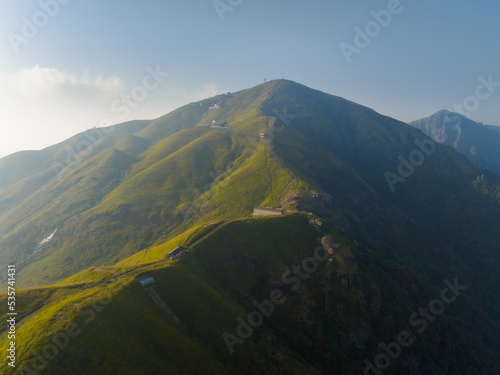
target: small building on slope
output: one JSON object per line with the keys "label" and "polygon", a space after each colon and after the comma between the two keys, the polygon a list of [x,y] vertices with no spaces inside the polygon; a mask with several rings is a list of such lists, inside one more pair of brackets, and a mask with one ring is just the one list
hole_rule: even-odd
{"label": "small building on slope", "polygon": [[254,209],[253,216],[281,216],[284,214],[283,210],[279,209],[266,208],[262,207],[255,207]]}
{"label": "small building on slope", "polygon": [[174,259],[183,252],[186,248],[182,246],[179,246],[173,250],[172,251],[168,253],[168,259]]}
{"label": "small building on slope", "polygon": [[144,287],[153,283],[154,283],[154,277],[150,276],[146,276],[139,278],[137,281]]}

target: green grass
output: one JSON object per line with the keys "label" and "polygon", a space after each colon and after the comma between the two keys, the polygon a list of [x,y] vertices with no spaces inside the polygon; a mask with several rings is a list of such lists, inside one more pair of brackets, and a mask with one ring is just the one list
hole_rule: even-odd
{"label": "green grass", "polygon": [[[93,149],[91,154],[61,181],[53,179],[14,208],[16,214],[6,211],[10,215],[0,230],[10,235],[0,244],[7,249],[0,257],[5,262],[16,262],[20,274],[26,275],[19,280],[22,286],[49,284],[92,266],[114,264],[144,249],[163,244],[193,226],[210,222],[247,217],[256,205],[275,206],[278,194],[291,179],[289,173],[282,169],[266,148],[266,141],[257,137],[265,126],[265,119],[256,117],[255,106],[268,95],[269,87],[263,87],[258,94],[251,91],[227,99],[231,130],[221,131],[204,128],[189,128],[186,122],[180,128],[175,124],[178,119],[196,118],[197,114],[189,115],[189,111],[198,111],[198,107],[190,105],[173,114],[142,128],[135,134],[112,134],[104,139]],[[35,245],[58,227],[58,231],[53,241],[35,253]],[[164,138],[150,144],[151,135],[164,131]],[[185,207],[195,211],[195,216],[186,215]],[[256,189],[252,188],[265,180],[269,182]],[[47,195],[54,198],[48,203],[43,197]]]}
{"label": "green grass", "polygon": [[179,235],[163,244],[143,250],[116,264],[115,267],[122,267],[142,265],[159,261],[166,258],[169,252],[179,246],[188,247],[219,226],[222,223],[214,223],[195,227],[194,227]]}
{"label": "green grass", "polygon": [[[282,273],[313,255],[319,235],[308,226],[308,217],[302,213],[282,217],[239,220],[190,230],[179,238],[192,244],[180,261],[171,262],[159,258],[157,262],[137,264],[131,267],[101,267],[87,270],[56,285],[38,289],[19,290],[20,314],[16,338],[18,366],[30,366],[34,353],[43,353],[55,335],[70,327],[77,333],[47,366],[43,373],[58,374],[170,373],[259,374],[262,370],[261,363],[274,371],[295,374],[315,374],[328,372],[332,367],[340,374],[350,374],[363,365],[363,359],[376,357],[378,342],[390,342],[396,334],[407,327],[407,317],[433,295],[438,295],[442,286],[431,287],[413,271],[387,261],[365,248],[358,248],[335,228],[327,230],[341,246],[337,253],[348,260],[333,266],[323,263],[294,292],[282,282]],[[489,361],[494,352],[475,339],[475,347],[468,346],[470,324],[463,327],[458,323],[456,313],[446,311],[446,319],[450,322],[448,331],[443,333],[438,322],[425,332],[425,339],[417,341],[411,348],[429,375],[444,373],[442,355],[453,356],[461,368],[467,368],[464,357],[454,356],[469,347],[468,358]],[[245,318],[256,309],[250,302],[268,300],[272,290],[280,287],[286,299],[264,323],[264,332],[272,334],[270,342],[258,332],[235,347],[235,354],[230,354],[222,337],[224,331],[235,335],[239,317]],[[145,273],[155,278],[154,289],[179,318],[186,331],[178,326],[147,294],[135,279]],[[356,349],[346,343],[346,339],[362,326],[370,332],[364,348]],[[438,343],[443,334],[453,338],[455,345],[437,353],[428,343]],[[359,274],[352,288],[342,288],[340,277]],[[396,361],[386,373],[395,374],[405,371],[403,361]],[[461,309],[471,313],[468,297],[464,295]],[[7,348],[6,334],[0,337],[0,351]],[[488,324],[475,325],[483,335],[487,333]],[[413,294],[406,286],[414,283],[420,295]],[[309,329],[308,325],[321,324],[322,330]],[[0,365],[2,373],[10,373],[3,361]],[[0,306],[6,306],[5,295],[0,295]]]}
{"label": "green grass", "polygon": [[[192,230],[180,237],[188,242],[195,242],[184,262],[167,265],[162,261],[138,268],[113,268],[101,267],[87,270],[70,278],[56,286],[38,290],[18,291],[18,300],[23,301],[26,296],[32,298],[30,307],[32,315],[19,322],[17,347],[20,365],[28,365],[33,353],[40,352],[49,344],[51,335],[61,332],[71,321],[84,332],[71,341],[67,349],[48,365],[46,371],[56,374],[63,373],[86,373],[87,369],[99,366],[104,373],[113,372],[142,373],[144,364],[153,371],[184,371],[188,373],[206,372],[211,368],[230,374],[223,364],[228,360],[231,368],[250,359],[246,352],[231,357],[221,337],[222,333],[232,329],[234,317],[244,313],[238,305],[227,299],[214,279],[208,281],[201,278],[199,266],[191,263],[188,259],[214,251],[214,242],[230,233],[241,237],[245,231],[236,227],[257,225],[253,230],[259,231],[264,226],[277,237],[287,228],[300,224],[305,231],[310,233],[305,220],[297,218],[274,220],[267,219],[223,224],[212,234],[205,237],[217,224]],[[157,292],[165,298],[190,332],[187,336],[158,309],[134,280],[135,275],[146,273],[154,275]],[[75,371],[78,361],[77,354],[79,348],[90,348],[87,360]],[[137,355],[122,357],[129,350],[134,350]],[[129,339],[122,337],[120,332],[128,332]],[[259,254],[263,254],[264,248],[258,248]],[[214,252],[213,256],[226,256]],[[38,337],[29,341],[27,337]],[[298,237],[303,233],[296,231]],[[295,249],[300,243],[294,243]],[[247,373],[259,373],[255,370]],[[280,222],[286,225],[283,229]]]}
{"label": "green grass", "polygon": [[[355,309],[365,295],[377,300],[377,290],[385,288],[392,299],[417,308],[425,297],[412,298],[402,283],[413,282],[396,271],[400,267],[426,285],[438,285],[451,275],[461,275],[474,289],[474,295],[457,314],[463,322],[471,322],[462,332],[452,331],[460,344],[439,353],[491,364],[490,349],[481,346],[484,356],[472,349],[470,357],[464,356],[463,337],[474,332],[498,332],[500,298],[496,292],[500,285],[497,229],[499,177],[475,166],[449,147],[439,146],[394,193],[390,193],[383,172],[397,170],[399,155],[406,158],[416,149],[415,140],[424,139],[421,133],[407,125],[345,100],[286,81],[275,81],[230,95],[222,95],[183,107],[157,120],[118,125],[111,134],[92,147],[61,181],[52,173],[51,162],[63,163],[67,153],[86,137],[82,134],[37,154],[27,153],[0,160],[0,265],[17,264],[18,287],[53,286],[20,292],[22,314],[38,311],[18,325],[30,335],[39,332],[55,332],[74,317],[76,307],[98,301],[97,292],[122,280],[126,282],[116,291],[117,303],[110,311],[138,311],[121,295],[140,298],[132,282],[135,276],[153,271],[162,281],[158,286],[190,322],[200,318],[201,302],[218,301],[209,307],[226,318],[234,311],[242,312],[249,310],[248,297],[264,297],[270,285],[279,285],[279,273],[303,257],[314,235],[296,214],[282,218],[247,220],[254,206],[286,207],[291,210],[310,211],[323,219],[327,227],[339,226],[347,234],[371,248],[377,256],[399,265],[373,262],[346,239],[338,262],[351,253],[365,262],[327,271],[327,276],[304,283],[301,297],[290,297],[291,304],[270,323],[283,340],[267,343],[257,338],[248,341],[246,355],[232,363],[249,363],[249,358],[283,346],[288,349],[287,363],[303,362],[305,374],[313,363],[324,368],[332,366],[345,373],[360,370],[343,367],[342,361],[308,342],[327,342],[341,358],[357,358],[361,356],[335,333],[354,330],[365,321],[375,333],[367,347],[376,350],[378,340],[389,340],[387,333],[405,327],[386,324],[392,310],[404,321],[403,308],[384,299],[384,309],[367,315]],[[179,336],[198,358],[213,358],[215,373],[226,358],[206,347],[214,332],[202,324],[195,338]],[[295,117],[281,131],[273,134],[272,147],[279,160],[271,154],[268,141],[258,136],[267,126],[281,126],[273,111],[285,109]],[[331,281],[357,270],[364,273],[366,283],[358,291],[346,290]],[[310,317],[332,334],[319,338],[295,327]],[[175,296],[175,289],[195,290],[197,285],[208,297],[191,301],[197,311],[187,312],[190,300],[185,295]],[[218,120],[224,113],[230,128],[222,130],[194,127],[212,118]],[[191,248],[180,261],[167,261],[164,256],[178,244],[187,244]],[[436,373],[441,364],[428,359],[426,348],[419,346],[417,351],[427,373]],[[36,245],[58,227],[54,240],[35,252]],[[323,311],[325,300],[339,300],[339,311]],[[23,354],[44,343],[20,343]],[[114,372],[119,365],[109,358],[104,371]],[[208,106],[223,101],[223,110],[208,112]],[[115,329],[122,330],[132,324],[118,321]],[[494,337],[487,336],[490,348],[498,348]],[[274,362],[271,372],[286,371]],[[487,182],[473,182],[484,173]],[[439,342],[436,327],[431,343]],[[190,358],[187,348],[179,358]],[[172,334],[172,327],[165,325],[162,329]],[[320,199],[312,198],[313,190],[321,195]],[[391,282],[392,276],[401,282],[399,286]],[[212,233],[215,223],[224,223]],[[168,290],[169,282],[179,287]],[[91,364],[102,360],[93,356]],[[256,273],[248,272],[253,263]],[[215,320],[219,327],[226,323]]]}

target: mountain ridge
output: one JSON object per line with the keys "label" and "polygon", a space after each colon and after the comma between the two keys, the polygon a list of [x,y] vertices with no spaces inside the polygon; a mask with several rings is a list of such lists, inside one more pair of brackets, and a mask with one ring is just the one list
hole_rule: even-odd
{"label": "mountain ridge", "polygon": [[445,110],[442,110],[429,117],[410,122],[410,125],[420,130],[437,142],[451,146],[475,163],[482,167],[493,171],[500,175],[500,154],[498,146],[500,142],[500,127],[476,122],[463,115]]}
{"label": "mountain ridge", "polygon": [[[51,148],[51,155],[22,175],[0,168],[0,173],[14,181],[0,188],[0,266],[16,263],[19,288],[36,288],[43,297],[64,286],[49,307],[34,301],[26,309],[34,315],[24,332],[28,334],[38,318],[55,335],[62,326],[50,323],[57,315],[67,322],[79,315],[70,302],[76,298],[84,305],[101,302],[89,293],[99,293],[108,281],[125,280],[124,289],[112,289],[117,301],[98,328],[116,327],[101,337],[95,329],[52,366],[67,367],[78,360],[76,352],[98,338],[106,359],[90,353],[89,364],[104,363],[111,372],[121,367],[112,357],[122,358],[106,345],[106,338],[130,328],[137,343],[147,339],[138,332],[130,319],[139,310],[133,299],[143,301],[162,330],[194,350],[181,350],[186,361],[210,360],[221,374],[227,353],[221,334],[234,331],[232,316],[246,316],[252,307],[249,297],[261,301],[271,286],[287,289],[287,284],[277,276],[311,255],[303,252],[324,237],[325,246],[338,237],[340,251],[331,250],[332,262],[303,289],[303,299],[296,296],[273,324],[277,337],[285,337],[285,341],[273,341],[264,329],[262,338],[253,338],[232,364],[240,371],[251,363],[247,373],[257,373],[264,367],[270,373],[291,373],[289,363],[303,363],[303,373],[323,373],[332,365],[345,374],[363,370],[363,361],[379,355],[379,343],[393,340],[392,335],[406,329],[411,310],[428,304],[430,296],[438,296],[444,280],[459,280],[475,293],[464,293],[463,304],[454,304],[430,334],[439,354],[429,352],[423,344],[394,363],[393,373],[420,373],[408,364],[417,363],[424,373],[494,374],[499,368],[494,354],[500,346],[495,338],[500,320],[498,233],[495,226],[500,214],[500,176],[475,165],[451,147],[439,144],[425,155],[417,145],[432,140],[418,129],[355,103],[284,79],[234,93],[230,93],[189,104],[151,122],[131,122],[100,137],[83,152],[68,158],[68,152],[90,142],[85,132]],[[161,279],[155,292],[187,326],[197,330],[201,344],[172,329],[134,280],[150,272]],[[216,302],[213,311],[225,311],[229,318],[216,322],[223,332],[216,332],[196,314],[209,299],[175,291],[204,289]],[[272,219],[252,217],[252,209],[257,206],[281,208],[287,215]],[[173,248],[189,244],[192,248],[177,262],[165,258]],[[342,300],[342,315],[325,307],[325,301]],[[72,167],[58,177],[52,163],[68,163]],[[43,349],[51,337],[44,337],[24,346]],[[386,178],[387,171],[400,178],[392,190]],[[175,340],[164,342],[148,330],[162,347],[173,349]],[[478,350],[467,351],[467,336],[473,336]],[[123,309],[129,312],[113,326],[113,316]],[[326,229],[321,235],[313,228],[319,219]],[[419,279],[418,288],[428,292],[417,294],[410,278]],[[449,337],[454,346],[441,345],[439,337]],[[220,348],[213,352],[209,340],[216,340]],[[211,122],[227,122],[224,127],[209,127]],[[464,332],[457,329],[460,321],[468,321]],[[300,233],[309,241],[301,248]],[[390,301],[405,300],[405,307]],[[452,331],[443,330],[453,320]],[[385,298],[376,297],[382,288]],[[107,271],[116,275],[106,280]],[[459,366],[451,358],[460,358]]]}
{"label": "mountain ridge", "polygon": [[[459,374],[474,374],[476,370],[493,375],[498,368],[490,367],[494,350],[475,337],[461,337],[458,327],[468,331],[474,327],[480,335],[488,335],[489,324],[482,312],[475,312],[467,291],[435,321],[408,323],[407,318],[433,296],[439,296],[439,286],[433,286],[412,271],[392,263],[342,235],[338,229],[327,228],[320,235],[308,225],[308,215],[296,214],[282,217],[238,220],[207,227],[198,235],[179,240],[190,249],[178,260],[167,260],[168,248],[156,254],[157,258],[141,264],[133,262],[114,267],[94,267],[54,286],[19,291],[18,299],[31,301],[30,305],[21,305],[18,326],[19,367],[21,372],[39,371],[54,374],[85,374],[96,367],[104,372],[139,374],[147,371],[196,373],[200,371],[222,374],[294,373],[313,374],[331,373],[346,374],[367,372],[367,362],[375,362],[381,352],[380,341],[390,343],[401,330],[422,330],[425,340],[416,340],[384,370],[389,374],[439,374],[449,370]],[[243,340],[239,339],[237,327],[246,316],[257,311],[256,304],[264,302],[274,290],[282,290],[283,302],[275,306],[262,323],[253,328],[249,324],[250,335]],[[330,261],[318,260],[306,279],[287,278],[285,270],[297,272],[296,264],[306,267],[305,259],[312,259],[319,242],[328,250]],[[148,298],[148,289],[169,308],[176,319],[166,314],[158,302]],[[153,286],[141,287],[138,282],[144,274],[154,278]],[[27,340],[35,325],[46,333]],[[452,347],[439,346],[438,342],[454,337]],[[480,313],[482,323],[478,326],[471,317]],[[240,341],[228,342],[225,338],[232,334]],[[497,345],[494,336],[490,336],[487,343]],[[467,322],[460,322],[460,316],[468,316]],[[148,361],[136,361],[138,355]],[[132,342],[134,354],[127,347]],[[3,349],[9,343],[0,341]],[[409,310],[398,308],[403,303]],[[431,341],[436,348],[429,351]],[[473,341],[477,348],[468,347]],[[47,348],[57,345],[50,353]]]}

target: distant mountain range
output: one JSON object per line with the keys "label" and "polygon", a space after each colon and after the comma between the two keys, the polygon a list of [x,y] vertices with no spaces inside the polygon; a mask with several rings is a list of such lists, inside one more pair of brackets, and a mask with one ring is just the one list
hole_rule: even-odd
{"label": "distant mountain range", "polygon": [[[455,149],[436,143],[414,127],[342,98],[317,91],[288,80],[274,80],[252,88],[191,103],[153,121],[134,121],[107,128],[89,130],[44,150],[16,153],[0,160],[0,269],[16,264],[17,326],[17,371],[22,373],[75,374],[325,374],[498,375],[500,371],[500,231],[500,176],[469,161]],[[281,209],[286,215],[262,218],[252,216],[255,207]],[[0,348],[5,354],[11,345],[4,328],[0,336]],[[6,316],[8,296],[1,294],[0,313]],[[11,373],[5,360],[0,363],[0,373]],[[169,254],[180,245],[186,249],[174,257]]]}
{"label": "distant mountain range", "polygon": [[451,146],[464,155],[470,160],[482,167],[496,172],[500,175],[500,126],[486,125],[473,121],[462,115],[444,110],[429,117],[418,120],[410,123],[410,125],[422,131],[429,136],[435,141],[441,143]]}

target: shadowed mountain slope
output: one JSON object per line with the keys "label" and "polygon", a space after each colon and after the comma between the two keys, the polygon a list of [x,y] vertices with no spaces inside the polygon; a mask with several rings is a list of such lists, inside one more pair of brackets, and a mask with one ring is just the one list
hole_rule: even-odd
{"label": "shadowed mountain slope", "polygon": [[[51,285],[69,277],[54,301],[53,310],[42,310],[27,327],[46,324],[48,331],[59,332],[58,315],[64,322],[76,318],[73,303],[86,305],[101,288],[120,279],[125,283],[111,290],[117,295],[102,324],[108,324],[122,310],[125,320],[138,313],[138,306],[126,302],[144,299],[148,313],[173,341],[156,339],[161,353],[173,350],[172,342],[184,342],[174,365],[169,357],[152,370],[165,371],[177,368],[189,374],[199,370],[196,363],[209,363],[213,373],[249,372],[290,373],[300,362],[299,373],[327,373],[332,366],[341,374],[362,370],[363,360],[376,357],[379,342],[390,342],[398,332],[406,329],[412,312],[438,296],[446,280],[457,280],[467,286],[462,303],[453,304],[428,339],[417,337],[417,348],[403,356],[390,371],[414,374],[494,374],[498,372],[500,305],[499,245],[500,177],[472,163],[451,147],[435,143],[418,129],[347,100],[280,79],[236,93],[230,93],[190,104],[156,120],[131,122],[104,129],[94,129],[45,150],[12,155],[0,161],[0,265],[17,264],[19,287]],[[235,325],[229,316],[250,311],[249,297],[259,300],[276,287],[287,289],[280,275],[302,258],[320,235],[308,227],[302,214],[267,220],[249,219],[255,206],[282,208],[288,213],[306,212],[323,221],[330,234],[351,242],[341,253],[332,252],[332,263],[289,305],[274,324],[275,336],[264,331],[225,367],[227,351],[219,328]],[[101,336],[94,330],[72,353],[99,337],[104,354],[84,354],[90,369],[104,363],[111,373],[121,368],[106,347],[109,337],[131,329],[133,339],[143,343],[151,333],[143,335],[133,327],[146,328],[138,321],[117,321],[113,329]],[[133,277],[150,271],[160,280],[157,288],[145,295]],[[187,243],[193,248],[174,268],[163,257],[176,246]],[[204,303],[213,316],[220,312],[222,318],[214,327],[198,322]],[[162,319],[168,305],[192,336]],[[78,359],[69,354],[50,365],[68,368]],[[113,276],[106,282],[100,279],[89,267],[112,270]],[[23,291],[46,297],[56,293],[52,287]],[[37,340],[23,344],[30,350],[47,344]],[[27,314],[43,305],[30,302]],[[145,357],[165,358],[150,349]],[[208,297],[192,296],[197,288]],[[282,223],[271,233],[267,228],[275,223]],[[139,366],[129,357],[126,366]],[[329,301],[342,301],[337,309]],[[166,290],[177,282],[186,284]],[[167,304],[159,302],[168,293]]]}
{"label": "shadowed mountain slope", "polygon": [[451,146],[475,163],[483,168],[489,169],[500,175],[500,127],[491,125],[486,125],[473,121],[462,115],[443,110],[427,118],[424,118],[410,123],[410,125],[420,130],[437,142]]}

